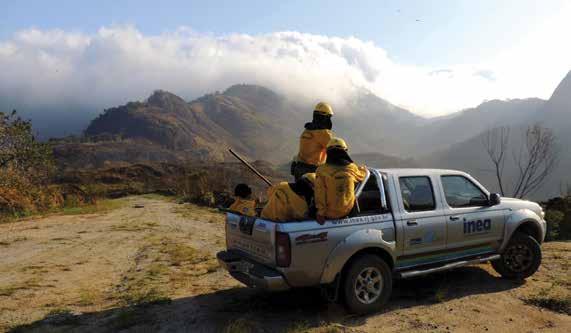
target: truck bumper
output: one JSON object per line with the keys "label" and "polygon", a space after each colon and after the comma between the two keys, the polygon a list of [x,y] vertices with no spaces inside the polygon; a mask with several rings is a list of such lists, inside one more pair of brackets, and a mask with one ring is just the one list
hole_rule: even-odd
{"label": "truck bumper", "polygon": [[228,271],[232,277],[250,287],[255,288],[259,288],[271,291],[277,291],[290,289],[290,287],[280,272],[277,271],[250,260],[236,251],[229,250],[217,253],[217,258],[221,267]]}

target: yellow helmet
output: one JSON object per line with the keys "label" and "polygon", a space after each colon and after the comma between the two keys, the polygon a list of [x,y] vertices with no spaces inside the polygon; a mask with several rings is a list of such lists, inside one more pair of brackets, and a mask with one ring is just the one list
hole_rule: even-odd
{"label": "yellow helmet", "polygon": [[316,173],[306,173],[300,178],[303,179],[303,180],[308,182],[313,186],[314,186],[316,178]]}
{"label": "yellow helmet", "polygon": [[328,116],[332,116],[333,115],[333,111],[331,106],[327,103],[323,102],[320,102],[315,106],[314,111],[315,112],[324,115]]}
{"label": "yellow helmet", "polygon": [[334,137],[329,141],[327,145],[327,149],[335,148],[339,149],[348,150],[348,147],[345,141],[341,138]]}

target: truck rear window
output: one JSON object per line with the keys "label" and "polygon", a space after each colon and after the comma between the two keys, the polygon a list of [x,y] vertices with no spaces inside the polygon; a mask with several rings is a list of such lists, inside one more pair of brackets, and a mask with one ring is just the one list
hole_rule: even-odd
{"label": "truck rear window", "polygon": [[381,195],[376,176],[371,175],[368,180],[363,189],[358,199],[359,211],[359,215],[371,215],[383,213],[382,212]]}

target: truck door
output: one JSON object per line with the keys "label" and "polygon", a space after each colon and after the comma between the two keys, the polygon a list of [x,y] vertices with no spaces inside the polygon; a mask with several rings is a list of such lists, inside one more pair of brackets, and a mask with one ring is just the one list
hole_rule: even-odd
{"label": "truck door", "polygon": [[405,176],[399,177],[400,207],[401,214],[400,218],[404,231],[404,236],[403,253],[406,259],[411,265],[420,264],[423,259],[418,256],[413,256],[416,254],[428,255],[432,252],[444,249],[446,244],[446,226],[442,208],[435,198],[435,193],[431,177],[425,176]]}
{"label": "truck door", "polygon": [[473,247],[479,245],[490,248],[494,247],[502,237],[505,223],[505,210],[499,208],[499,206],[489,206],[488,195],[470,179],[462,175],[441,175],[442,189],[445,200],[445,208],[448,237],[447,242],[447,248],[454,248]]}

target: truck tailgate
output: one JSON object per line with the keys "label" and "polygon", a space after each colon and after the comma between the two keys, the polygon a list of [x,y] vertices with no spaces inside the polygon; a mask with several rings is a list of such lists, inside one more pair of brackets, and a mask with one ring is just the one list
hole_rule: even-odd
{"label": "truck tailgate", "polygon": [[227,248],[230,250],[238,250],[255,260],[264,264],[275,265],[275,237],[276,223],[253,217],[249,217],[227,212],[226,225],[226,232]]}

